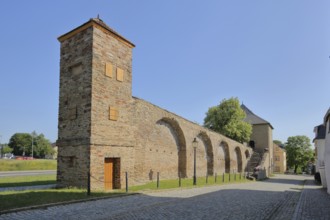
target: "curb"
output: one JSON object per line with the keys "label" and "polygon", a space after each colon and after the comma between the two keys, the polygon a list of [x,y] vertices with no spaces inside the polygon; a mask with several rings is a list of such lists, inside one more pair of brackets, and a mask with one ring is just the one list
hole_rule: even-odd
{"label": "curb", "polygon": [[305,183],[306,185],[306,178],[303,183],[302,189],[297,205],[296,205],[294,214],[292,218],[292,220],[296,220],[298,215],[299,210],[301,205],[302,197],[304,193]]}

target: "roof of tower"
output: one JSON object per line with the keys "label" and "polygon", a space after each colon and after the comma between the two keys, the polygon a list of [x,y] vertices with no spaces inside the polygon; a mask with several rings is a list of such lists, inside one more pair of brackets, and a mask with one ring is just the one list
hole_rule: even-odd
{"label": "roof of tower", "polygon": [[131,42],[119,34],[111,28],[98,17],[99,18],[91,18],[90,20],[74,29],[65,34],[62,35],[57,39],[61,42],[86,29],[92,26],[96,27],[112,35],[119,40],[132,48],[136,46]]}
{"label": "roof of tower", "polygon": [[246,118],[243,120],[253,125],[260,124],[268,124],[273,130],[273,126],[267,121],[256,115],[249,109],[243,104],[242,103],[241,107],[244,111],[246,114]]}

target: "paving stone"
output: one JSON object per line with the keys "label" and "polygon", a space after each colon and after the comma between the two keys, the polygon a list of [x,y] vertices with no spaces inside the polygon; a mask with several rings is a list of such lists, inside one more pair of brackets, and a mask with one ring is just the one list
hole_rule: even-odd
{"label": "paving stone", "polygon": [[[227,185],[203,187],[199,188],[156,191],[131,196],[99,200],[73,204],[50,207],[46,209],[40,209],[0,215],[0,219],[59,219],[63,220],[68,219],[138,219],[243,219],[251,220],[258,219],[292,219],[296,220],[305,219],[330,219],[330,196],[319,186],[315,185],[312,176],[284,175],[275,175],[277,176],[266,181]],[[304,180],[306,184],[303,186]]]}

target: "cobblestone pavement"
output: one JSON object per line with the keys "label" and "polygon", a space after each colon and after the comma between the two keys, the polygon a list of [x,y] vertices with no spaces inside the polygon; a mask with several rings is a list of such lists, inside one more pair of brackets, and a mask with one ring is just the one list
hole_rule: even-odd
{"label": "cobblestone pavement", "polygon": [[[44,209],[39,209],[6,214],[0,215],[0,219],[72,219],[173,219],[291,219],[330,219],[330,199],[326,192],[313,184],[312,176],[281,175],[275,175],[277,176],[266,181],[243,184],[237,184],[187,189],[181,189],[152,192],[137,195],[72,204],[55,206]],[[326,202],[322,204],[323,210],[320,211],[316,206],[323,202],[319,198],[325,199]],[[304,182],[307,182],[306,189],[302,190]]]}

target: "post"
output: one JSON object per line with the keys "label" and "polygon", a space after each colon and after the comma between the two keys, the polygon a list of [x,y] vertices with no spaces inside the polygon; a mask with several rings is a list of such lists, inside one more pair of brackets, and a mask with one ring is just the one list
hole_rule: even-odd
{"label": "post", "polygon": [[236,172],[234,172],[234,181],[236,181]]}
{"label": "post", "polygon": [[157,172],[157,190],[159,187],[159,172]]}
{"label": "post", "polygon": [[126,188],[126,194],[128,191],[128,172],[125,172]]}
{"label": "post", "polygon": [[181,187],[181,172],[179,172],[179,187]]}
{"label": "post", "polygon": [[231,179],[231,174],[229,170],[229,183]]}
{"label": "post", "polygon": [[88,175],[87,178],[88,176],[87,181],[87,195],[90,196],[91,191],[90,187],[91,189],[90,184],[90,173],[88,170],[87,175]]}
{"label": "post", "polygon": [[215,184],[217,181],[217,173],[215,173]]}
{"label": "post", "polygon": [[208,184],[208,174],[206,174],[206,184]]}
{"label": "post", "polygon": [[196,181],[197,183],[196,178],[196,147],[194,147],[194,172],[193,181],[193,185],[196,185]]}
{"label": "post", "polygon": [[225,181],[225,173],[223,173],[223,184]]}

